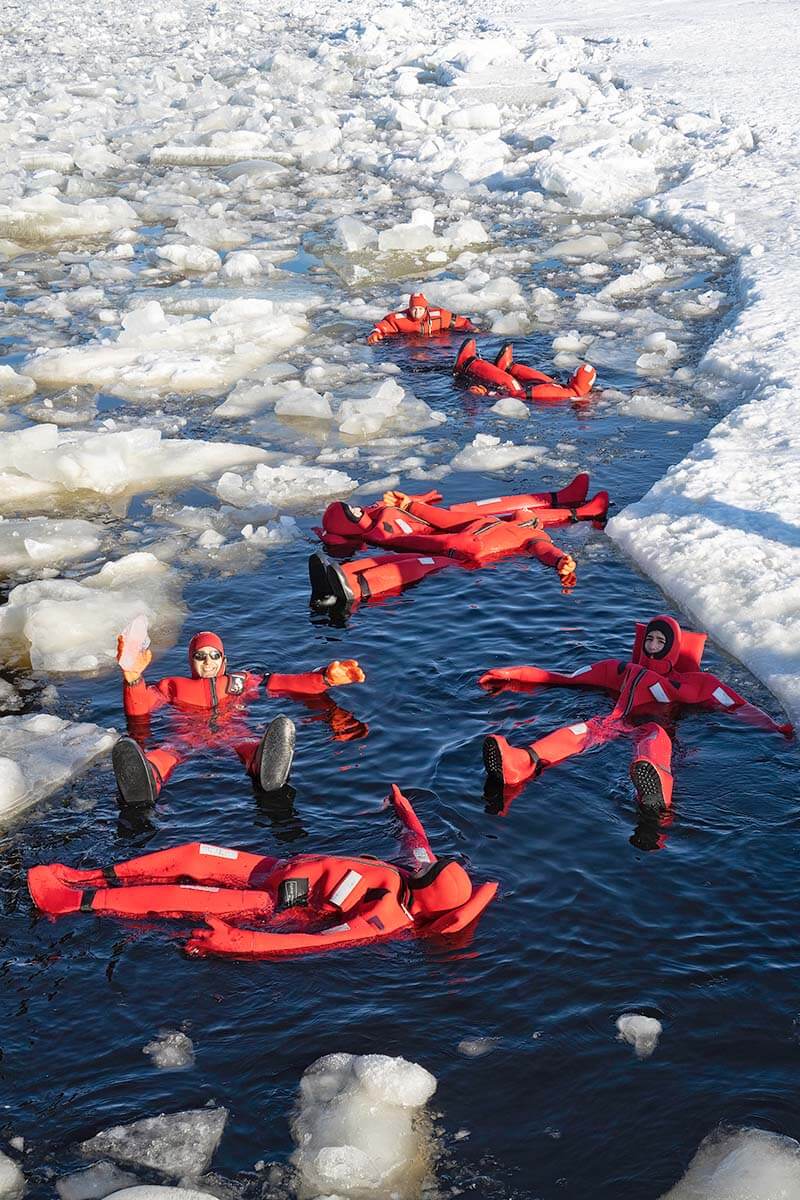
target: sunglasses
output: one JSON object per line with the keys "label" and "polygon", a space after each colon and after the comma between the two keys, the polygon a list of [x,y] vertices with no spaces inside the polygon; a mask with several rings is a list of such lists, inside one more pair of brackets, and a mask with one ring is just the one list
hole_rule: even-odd
{"label": "sunglasses", "polygon": [[222,654],[216,650],[211,650],[205,651],[201,650],[193,653],[193,659],[197,661],[204,662],[209,660],[214,662],[218,661],[222,658]]}

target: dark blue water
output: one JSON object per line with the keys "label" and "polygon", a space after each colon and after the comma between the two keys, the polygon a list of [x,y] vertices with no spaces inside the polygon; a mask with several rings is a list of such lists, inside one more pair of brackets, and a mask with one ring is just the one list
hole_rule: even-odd
{"label": "dark blue water", "polygon": [[[635,620],[674,607],[598,532],[583,526],[554,533],[579,559],[579,586],[568,596],[538,563],[519,559],[477,572],[447,571],[383,605],[360,609],[340,628],[309,612],[304,560],[315,544],[307,518],[307,538],[268,556],[259,570],[231,578],[195,573],[188,578],[186,635],[209,626],[224,634],[231,663],[300,671],[342,656],[359,658],[368,682],[336,692],[336,700],[369,729],[364,738],[335,742],[323,713],[271,699],[252,706],[255,729],[283,709],[299,724],[293,804],[261,806],[234,758],[198,755],[171,780],[149,825],[135,831],[120,824],[110,769],[103,766],[32,813],[2,840],[3,961],[0,967],[0,1134],[26,1137],[32,1196],[51,1195],[50,1177],[80,1165],[75,1143],[110,1124],[217,1101],[232,1111],[214,1166],[226,1176],[242,1176],[258,1159],[284,1160],[292,1148],[287,1119],[301,1072],[319,1055],[337,1050],[399,1054],[424,1064],[440,1081],[434,1104],[444,1127],[438,1177],[479,1196],[633,1200],[657,1196],[678,1178],[702,1137],[722,1120],[799,1134],[796,859],[800,775],[795,747],[717,714],[687,714],[677,727],[674,818],[657,838],[640,828],[628,774],[630,745],[610,744],[545,774],[501,818],[486,811],[479,746],[486,731],[502,731],[519,743],[610,706],[602,695],[571,690],[490,697],[475,686],[480,671],[491,665],[529,662],[567,669],[629,649]],[[501,894],[465,943],[401,942],[272,963],[185,960],[178,948],[188,926],[140,925],[79,915],[52,922],[35,915],[24,887],[24,870],[42,860],[94,866],[196,838],[269,853],[314,852],[395,854],[394,828],[380,804],[393,781],[409,792],[438,852],[460,855],[476,880],[499,879]],[[416,393],[469,427],[574,448],[570,453],[621,506],[637,497],[702,433],[702,423],[675,428],[618,417],[612,406],[555,406],[535,412],[525,427],[485,418],[485,403],[454,389],[447,372],[455,343],[381,347],[377,357],[399,363]],[[442,486],[449,501],[559,485],[565,473],[531,466],[504,477],[455,474]],[[63,683],[66,710],[102,724],[121,724],[119,685],[113,678]],[[196,1046],[196,1066],[182,1072],[156,1072],[141,1049],[161,1027],[184,1029]],[[615,1019],[626,1010],[658,1016],[665,1028],[654,1057],[642,1062],[616,1038]],[[777,706],[761,685],[711,645],[705,665],[773,713]],[[544,365],[550,339],[518,339],[519,358]],[[461,1039],[497,1038],[493,1052],[475,1059],[458,1052]],[[185,670],[185,649],[179,644],[156,665],[163,675]],[[628,391],[642,381],[618,375],[603,382]],[[429,485],[404,479],[409,491]]]}

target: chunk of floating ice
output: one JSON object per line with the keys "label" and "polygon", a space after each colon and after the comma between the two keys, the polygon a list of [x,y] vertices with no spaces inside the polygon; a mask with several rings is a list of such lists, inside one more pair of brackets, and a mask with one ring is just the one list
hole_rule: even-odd
{"label": "chunk of floating ice", "polygon": [[195,1060],[194,1047],[190,1038],[181,1031],[165,1030],[143,1047],[143,1053],[150,1058],[154,1066],[163,1070],[177,1069],[192,1066]]}
{"label": "chunk of floating ice", "polygon": [[643,290],[665,279],[666,275],[665,267],[655,262],[644,263],[633,271],[615,278],[598,291],[597,297],[602,300],[613,300]]}
{"label": "chunk of floating ice", "polygon": [[42,193],[16,200],[11,206],[0,205],[0,244],[7,252],[18,253],[24,248],[40,246],[49,243],[99,238],[123,227],[138,224],[137,212],[124,199],[113,197],[83,200],[76,203],[67,203],[50,194]]}
{"label": "chunk of floating ice", "polygon": [[36,391],[36,385],[33,379],[25,375],[19,375],[10,365],[0,365],[0,402],[6,402],[19,400],[31,395]]}
{"label": "chunk of floating ice", "polygon": [[55,1186],[60,1200],[104,1200],[108,1195],[138,1185],[138,1180],[134,1175],[123,1171],[110,1162],[102,1161],[75,1172],[58,1180]]}
{"label": "chunk of floating ice", "polygon": [[49,714],[0,717],[0,820],[14,819],[23,811],[86,771],[90,765],[110,750],[117,737],[116,732],[87,723],[73,723]]}
{"label": "chunk of floating ice", "polygon": [[353,217],[343,217],[334,222],[334,228],[336,239],[348,252],[357,252],[378,241],[378,234],[367,224]]}
{"label": "chunk of floating ice", "polygon": [[24,371],[40,385],[58,389],[83,383],[128,398],[138,398],[166,392],[220,394],[244,376],[277,357],[304,338],[309,329],[299,301],[280,305],[268,299],[211,300],[211,316],[167,316],[158,301],[152,300],[123,317],[123,330],[112,344],[96,342],[72,348],[45,350],[25,362]]}
{"label": "chunk of floating ice", "polygon": [[496,1037],[477,1037],[462,1039],[459,1043],[457,1049],[463,1055],[470,1058],[481,1057],[493,1051],[500,1042],[500,1038]]}
{"label": "chunk of floating ice", "polygon": [[13,713],[18,711],[23,707],[24,703],[23,698],[10,682],[0,678],[0,713]]}
{"label": "chunk of floating ice", "polygon": [[346,496],[357,486],[357,482],[341,471],[328,468],[297,466],[285,466],[274,468],[260,463],[248,477],[230,472],[223,475],[217,483],[217,493],[224,502],[240,507],[262,504],[268,504],[283,510],[304,508],[323,500]]}
{"label": "chunk of floating ice", "polygon": [[320,421],[329,421],[333,419],[333,414],[328,399],[311,388],[307,388],[296,385],[292,387],[287,387],[280,399],[275,404],[274,412],[279,416],[312,419]]}
{"label": "chunk of floating ice", "polygon": [[450,463],[453,468],[461,470],[473,470],[496,471],[518,463],[542,458],[545,454],[544,448],[535,446],[521,446],[510,441],[502,442],[499,437],[483,434],[477,434],[473,441],[456,454]]}
{"label": "chunk of floating ice", "polygon": [[618,1040],[624,1041],[634,1046],[635,1052],[639,1058],[649,1057],[655,1049],[663,1029],[661,1022],[654,1018],[635,1013],[624,1013],[616,1020],[616,1027],[618,1031]]}
{"label": "chunk of floating ice", "polygon": [[[24,1177],[19,1167],[9,1156],[0,1151],[0,1200],[21,1200],[26,1186]],[[2,768],[2,760],[0,760],[0,771]]]}
{"label": "chunk of floating ice", "polygon": [[530,417],[530,405],[523,401],[513,397],[503,397],[491,406],[491,411],[495,412],[500,416],[509,418],[526,419]]}
{"label": "chunk of floating ice", "polygon": [[721,1129],[703,1139],[682,1180],[662,1196],[660,1200],[792,1200],[800,1194],[800,1144],[794,1139],[775,1133],[753,1128]]}
{"label": "chunk of floating ice", "polygon": [[262,273],[264,269],[260,261],[254,254],[243,251],[234,251],[227,256],[222,267],[222,274],[227,279],[246,279],[254,275]]}
{"label": "chunk of floating ice", "polygon": [[44,502],[58,502],[75,493],[90,492],[106,496],[132,494],[170,483],[210,476],[235,465],[245,465],[263,460],[266,452],[253,446],[190,440],[163,439],[160,431],[153,428],[139,427],[122,431],[64,431],[52,424],[41,424],[9,433],[0,433],[0,507],[9,511],[41,507]]}
{"label": "chunk of floating ice", "polygon": [[219,271],[221,264],[221,259],[219,254],[214,250],[202,245],[173,243],[159,246],[157,250],[158,257],[165,259],[174,265],[178,270],[188,273],[207,273]]}
{"label": "chunk of floating ice", "polygon": [[695,416],[691,409],[668,402],[660,397],[647,394],[635,394],[619,403],[616,410],[625,415],[647,420],[672,422],[677,421],[683,423],[693,421]]}
{"label": "chunk of floating ice", "polygon": [[422,1067],[404,1059],[375,1054],[362,1056],[341,1053],[324,1056],[307,1069],[301,1080],[298,1106],[291,1126],[297,1148],[291,1158],[300,1176],[302,1196],[317,1196],[333,1193],[340,1197],[390,1196],[405,1200],[418,1196],[429,1165],[430,1146],[425,1123],[419,1120],[419,1111],[435,1092],[436,1079]]}
{"label": "chunk of floating ice", "polygon": [[189,1110],[147,1118],[129,1124],[110,1128],[81,1143],[80,1148],[82,1154],[89,1156],[98,1154],[105,1155],[117,1162],[134,1167],[153,1169],[175,1178],[196,1178],[207,1169],[221,1139],[228,1116],[228,1110],[220,1107]]}
{"label": "chunk of floating ice", "polygon": [[138,552],[105,564],[97,574],[83,579],[49,579],[21,584],[11,590],[6,604],[0,608],[0,653],[8,661],[29,662],[35,669],[63,673],[85,673],[111,666],[115,661],[117,636],[135,616],[144,615],[156,641],[167,644],[176,637],[184,611],[180,601],[180,580],[176,572],[147,552]]}
{"label": "chunk of floating ice", "polygon": [[5,519],[0,516],[0,574],[20,570],[52,566],[90,556],[98,550],[101,543],[102,531],[100,527],[84,520],[52,520],[48,517],[41,516],[24,519]]}
{"label": "chunk of floating ice", "polygon": [[106,1200],[218,1200],[218,1196],[188,1188],[153,1185],[141,1185],[133,1187],[129,1187],[109,1194]]}
{"label": "chunk of floating ice", "polygon": [[414,432],[443,423],[446,419],[445,415],[431,409],[426,402],[406,391],[391,379],[387,379],[371,392],[367,397],[342,401],[337,416],[340,433],[366,441],[379,435]]}
{"label": "chunk of floating ice", "polygon": [[565,197],[572,208],[591,213],[612,213],[621,212],[634,202],[654,193],[658,186],[658,176],[652,161],[622,143],[609,140],[567,150],[555,149],[544,154],[534,167],[533,175],[547,192]]}

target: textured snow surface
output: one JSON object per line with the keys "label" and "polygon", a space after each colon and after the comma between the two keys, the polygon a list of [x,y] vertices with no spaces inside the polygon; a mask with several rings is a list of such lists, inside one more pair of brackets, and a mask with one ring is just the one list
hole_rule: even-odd
{"label": "textured snow surface", "polygon": [[81,775],[97,760],[110,750],[117,738],[116,732],[88,723],[74,723],[50,714],[40,713],[24,716],[11,715],[0,718],[0,821],[12,819],[38,801],[52,794],[71,780]]}
{"label": "textured snow surface", "polygon": [[680,1182],[662,1196],[660,1200],[795,1200],[800,1194],[800,1144],[792,1138],[754,1128],[744,1128],[737,1130],[721,1130],[704,1139]]}
{"label": "textured snow surface", "polygon": [[207,1169],[221,1139],[228,1116],[228,1110],[224,1108],[203,1108],[145,1118],[130,1124],[112,1127],[81,1143],[81,1152],[85,1155],[104,1155],[124,1165],[154,1169],[177,1179],[185,1177],[196,1178]]}
{"label": "textured snow surface", "polygon": [[423,1124],[414,1117],[435,1092],[436,1079],[422,1067],[406,1060],[377,1054],[358,1056],[341,1053],[324,1056],[309,1067],[301,1078],[298,1105],[291,1127],[297,1147],[292,1157],[300,1178],[298,1194],[301,1200],[333,1193],[342,1197],[370,1196],[376,1200],[409,1200],[418,1194],[427,1169],[429,1150]]}

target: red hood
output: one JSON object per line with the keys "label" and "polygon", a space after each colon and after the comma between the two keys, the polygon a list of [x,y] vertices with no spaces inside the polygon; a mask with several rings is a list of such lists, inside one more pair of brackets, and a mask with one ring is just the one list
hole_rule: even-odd
{"label": "red hood", "polygon": [[[660,674],[666,675],[673,671],[683,672],[700,670],[703,651],[706,639],[706,633],[683,630],[676,619],[663,613],[645,622],[637,623],[632,661]],[[655,623],[666,634],[668,643],[663,653],[657,657],[649,656],[644,653],[643,646],[647,631]]]}
{"label": "red hood", "polygon": [[224,656],[224,646],[220,637],[214,633],[209,631],[201,631],[193,636],[189,644],[188,652],[191,674],[193,678],[198,678],[199,676],[195,666],[194,657],[194,652],[202,648],[209,648],[218,650]]}
{"label": "red hood", "polygon": [[407,311],[414,307],[424,307],[427,309],[429,306],[429,302],[423,293],[411,294]]}
{"label": "red hood", "polygon": [[472,895],[473,889],[469,876],[462,866],[454,860],[439,859],[421,874],[412,876],[407,880],[411,895],[411,903],[414,914],[429,917],[456,910],[466,903]]}
{"label": "red hood", "polygon": [[366,511],[362,511],[362,515],[358,520],[353,517],[349,506],[337,501],[329,505],[323,514],[322,523],[324,531],[343,537],[350,538],[354,537],[359,530],[365,531],[370,529],[373,523],[372,518]]}

